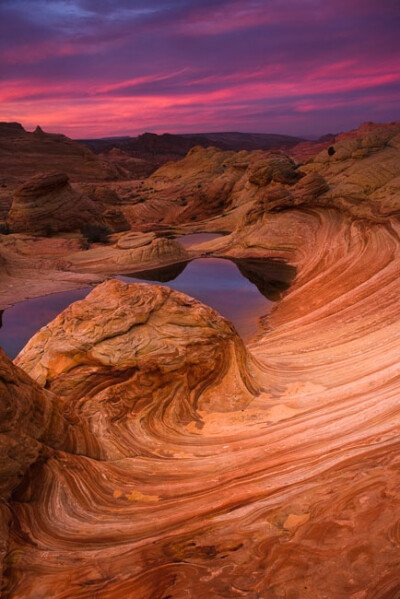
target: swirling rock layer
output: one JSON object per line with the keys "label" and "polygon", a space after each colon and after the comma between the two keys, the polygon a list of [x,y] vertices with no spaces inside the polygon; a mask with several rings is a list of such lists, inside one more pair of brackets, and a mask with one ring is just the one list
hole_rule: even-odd
{"label": "swirling rock layer", "polygon": [[[254,175],[262,190],[232,234],[207,246],[214,254],[253,264],[264,257],[286,262],[297,268],[297,278],[270,315],[263,320],[258,339],[245,348],[232,326],[209,308],[168,288],[108,282],[95,289],[86,299],[71,306],[31,340],[12,366],[3,356],[6,435],[13,448],[4,463],[12,474],[3,490],[3,577],[5,598],[137,598],[146,599],[227,598],[268,599],[394,599],[400,596],[400,471],[399,410],[400,277],[396,131],[392,128],[385,140],[375,129],[365,157],[346,157],[364,145],[352,136],[335,142],[336,154],[344,153],[340,161],[326,152],[302,167],[303,175],[263,183],[270,167]],[[31,405],[42,406],[36,423]],[[136,239],[126,238],[127,247]]]}

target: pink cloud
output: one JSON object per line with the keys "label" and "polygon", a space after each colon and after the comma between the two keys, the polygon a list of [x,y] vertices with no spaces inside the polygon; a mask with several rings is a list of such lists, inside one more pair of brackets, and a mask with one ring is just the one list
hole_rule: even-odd
{"label": "pink cloud", "polygon": [[16,65],[26,65],[35,64],[48,59],[63,58],[71,56],[92,55],[98,54],[104,50],[118,47],[124,41],[116,37],[113,39],[89,38],[83,38],[60,40],[45,40],[32,43],[21,44],[16,47],[12,47],[2,50],[0,57],[3,64]]}
{"label": "pink cloud", "polygon": [[[345,106],[354,106],[371,101],[371,94],[366,94],[364,101],[357,96],[352,100],[340,96],[347,92],[359,92],[390,83],[400,82],[400,74],[389,64],[383,72],[375,67],[355,68],[353,62],[327,64],[325,68],[318,67],[303,78],[302,74],[279,77],[279,73],[284,73],[284,64],[249,73],[244,71],[221,78],[219,87],[214,90],[204,89],[185,94],[175,93],[165,94],[127,95],[126,90],[142,83],[167,80],[183,74],[189,74],[188,89],[194,89],[198,83],[209,84],[212,78],[195,80],[190,78],[191,73],[186,69],[164,74],[158,74],[135,78],[105,85],[94,82],[69,81],[49,84],[45,81],[29,80],[8,81],[3,84],[0,93],[0,120],[19,120],[31,127],[39,123],[50,130],[64,131],[71,136],[114,134],[123,127],[126,134],[134,130],[159,130],[177,127],[181,130],[188,126],[193,130],[194,124],[214,126],[217,121],[221,126],[232,121],[233,117],[242,118],[248,111],[248,101],[259,102],[268,101],[268,111],[278,111],[283,101],[292,106],[294,113],[308,113],[321,109],[333,109]],[[169,123],[170,127],[161,127],[161,123]],[[112,96],[108,95],[109,91],[118,92]],[[27,99],[38,94],[36,100]],[[46,88],[49,98],[42,92]]]}
{"label": "pink cloud", "polygon": [[140,85],[144,83],[150,83],[169,80],[174,78],[185,73],[187,73],[191,70],[188,68],[184,68],[177,71],[169,73],[161,73],[143,76],[125,80],[115,83],[107,84],[107,85],[98,87],[96,93],[106,93],[112,91],[121,90],[122,93],[124,89],[134,87]]}
{"label": "pink cloud", "polygon": [[[219,7],[205,9],[202,5],[193,9],[176,23],[175,30],[185,35],[216,35],[258,27],[262,25],[272,25],[288,18],[288,7],[291,12],[291,17],[295,19],[298,23],[309,18],[305,11],[299,10],[295,2],[286,2],[286,7],[283,2],[277,1],[261,2],[257,0],[236,0],[228,3],[224,3]],[[316,10],[313,15],[317,20],[320,13]]]}

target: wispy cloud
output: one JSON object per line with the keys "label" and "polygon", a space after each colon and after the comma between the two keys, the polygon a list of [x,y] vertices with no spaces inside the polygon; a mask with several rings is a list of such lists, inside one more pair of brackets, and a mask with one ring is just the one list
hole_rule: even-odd
{"label": "wispy cloud", "polygon": [[278,131],[301,134],[338,130],[357,125],[362,119],[398,119],[396,100],[400,100],[400,43],[398,33],[400,25],[400,4],[395,0],[356,0],[349,2],[342,0],[295,0],[3,0],[0,4],[0,119],[21,120],[26,126],[41,124],[51,130],[62,130],[73,136],[133,133],[147,129],[158,131],[219,130],[223,128],[259,131]]}

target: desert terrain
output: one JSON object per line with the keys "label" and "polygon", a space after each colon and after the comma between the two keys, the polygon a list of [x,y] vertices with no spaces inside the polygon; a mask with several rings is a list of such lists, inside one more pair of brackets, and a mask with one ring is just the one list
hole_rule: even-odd
{"label": "desert terrain", "polygon": [[[73,303],[35,333],[14,360],[0,351],[0,531],[1,595],[8,599],[109,599],[119,597],[146,599],[236,598],[259,599],[393,599],[400,597],[400,403],[400,301],[400,122],[366,123],[354,130],[316,141],[276,139],[277,148],[253,146],[261,140],[225,137],[191,146],[191,140],[146,139],[146,153],[140,158],[137,140],[94,146],[42,131],[27,132],[19,123],[0,123],[0,309],[4,312],[26,300],[91,287],[85,298]],[[165,268],[178,269],[199,260],[228,260],[275,305],[256,322],[257,333],[245,342],[230,320],[195,298],[158,283],[127,283],[122,277]],[[216,234],[208,241],[186,245],[179,240],[194,234]]]}

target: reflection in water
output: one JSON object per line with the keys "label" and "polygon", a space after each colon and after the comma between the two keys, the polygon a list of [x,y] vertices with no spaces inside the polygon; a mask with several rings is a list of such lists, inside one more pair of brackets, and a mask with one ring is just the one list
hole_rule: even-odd
{"label": "reflection in water", "polygon": [[176,279],[183,271],[188,263],[187,261],[186,261],[164,267],[157,268],[155,269],[145,270],[122,276],[118,276],[115,278],[129,282],[134,278],[134,279],[142,281],[151,281],[164,283]]}
{"label": "reflection in water", "polygon": [[272,302],[278,300],[281,296],[283,291],[288,288],[296,273],[295,268],[280,261],[272,260],[239,260],[234,263],[228,260],[213,258],[195,259],[183,269],[180,263],[181,272],[175,279],[172,274],[177,265],[140,273],[136,273],[131,276],[121,276],[117,278],[129,282],[136,282],[144,279],[149,280],[168,281],[168,286],[174,289],[185,293],[216,309],[219,313],[233,322],[238,332],[245,341],[249,341],[256,334],[258,318],[268,313],[272,306]]}
{"label": "reflection in water", "polygon": [[36,332],[53,319],[70,304],[85,297],[92,288],[84,288],[86,289],[75,290],[53,294],[47,296],[26,300],[15,305],[3,311],[3,325],[0,331],[0,345],[9,356],[10,358],[14,358]]}
{"label": "reflection in water", "polygon": [[289,288],[296,275],[296,268],[282,261],[272,259],[268,260],[262,259],[248,259],[246,260],[234,260],[242,275],[257,286],[258,290],[267,298],[272,301],[278,301],[282,296],[283,292]]}
{"label": "reflection in water", "polygon": [[[272,305],[272,300],[278,299],[283,290],[288,287],[295,274],[295,269],[279,262],[259,260],[231,262],[227,260],[211,258],[205,258],[156,269],[115,277],[126,282],[156,281],[161,285],[166,284],[172,288],[185,293],[216,309],[219,313],[233,322],[237,330],[245,341],[249,341],[257,332],[257,322],[259,317],[268,313]],[[90,288],[65,292],[24,301],[4,311],[3,318],[3,326],[0,330],[0,344],[10,357],[14,358],[36,331],[49,322],[71,303],[86,296]]]}
{"label": "reflection in water", "polygon": [[[167,286],[187,294],[201,301],[211,307],[234,323],[235,327],[244,340],[248,341],[254,336],[257,330],[257,318],[269,312],[272,303],[262,296],[254,285],[241,275],[236,265],[229,261],[220,259],[211,259],[206,258],[195,260],[189,263],[181,274],[173,280],[168,281]],[[129,282],[136,282],[139,278],[135,274],[135,278],[122,276],[117,278]],[[165,268],[163,281],[167,275]]]}

